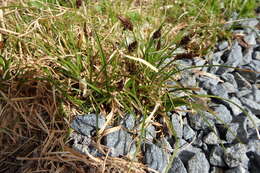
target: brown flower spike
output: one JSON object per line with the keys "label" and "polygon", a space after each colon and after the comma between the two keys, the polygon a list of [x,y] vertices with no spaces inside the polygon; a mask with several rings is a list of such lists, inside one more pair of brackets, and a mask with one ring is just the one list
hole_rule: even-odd
{"label": "brown flower spike", "polygon": [[119,15],[119,16],[116,17],[121,21],[121,22],[124,28],[125,31],[126,29],[132,31],[133,31],[133,25],[129,18],[124,17]]}

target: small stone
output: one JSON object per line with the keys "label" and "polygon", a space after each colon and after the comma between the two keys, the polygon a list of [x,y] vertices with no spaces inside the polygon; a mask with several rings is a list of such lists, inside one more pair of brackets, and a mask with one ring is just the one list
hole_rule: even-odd
{"label": "small stone", "polygon": [[222,42],[218,43],[217,47],[219,51],[220,49],[220,51],[225,49],[228,48],[229,45],[227,41],[220,41]]}
{"label": "small stone", "polygon": [[237,82],[236,81],[234,77],[231,73],[225,73],[221,75],[221,79],[222,78],[226,81],[224,82],[228,82],[232,84],[234,88],[238,88]]}
{"label": "small stone", "polygon": [[184,125],[183,130],[183,137],[185,140],[189,140],[193,139],[193,138],[196,134],[193,130],[189,125]]}
{"label": "small stone", "polygon": [[223,147],[222,149],[220,146],[214,146],[210,153],[209,160],[211,165],[221,167],[225,167],[226,165],[223,159],[224,153]]}
{"label": "small stone", "polygon": [[248,141],[249,133],[248,135],[247,127],[248,117],[243,114],[239,114],[239,115],[235,117],[233,121],[234,123],[238,123],[239,125],[239,127],[237,131],[236,130],[237,136],[237,137],[239,140],[239,142],[247,143]]}
{"label": "small stone", "polygon": [[202,141],[204,133],[208,133],[207,132],[205,129],[204,131],[200,131],[198,132],[196,137],[192,144],[194,145],[192,146],[203,148],[203,142]]}
{"label": "small stone", "polygon": [[[256,72],[259,72],[260,66],[260,60],[255,59],[258,58],[256,56],[254,60],[252,60],[249,65],[249,66],[252,70],[254,72],[244,72],[245,74],[249,74],[247,76],[251,77],[251,78],[256,76],[257,77],[260,75]],[[255,81],[255,79],[252,79],[252,81]],[[254,57],[254,55],[252,56]]]}
{"label": "small stone", "polygon": [[127,114],[121,124],[127,129],[129,130],[133,130],[135,127],[135,116],[132,114],[128,114],[128,116]]}
{"label": "small stone", "polygon": [[229,110],[223,105],[221,104],[219,105],[217,105],[214,109],[214,110],[217,114],[216,115],[216,124],[221,124],[230,123],[232,121],[232,117]]}
{"label": "small stone", "polygon": [[246,169],[241,166],[236,167],[231,169],[226,170],[225,173],[249,173]]}
{"label": "small stone", "polygon": [[149,124],[145,131],[145,136],[146,140],[151,141],[153,141],[153,139],[156,135],[156,131],[154,126],[150,124],[150,126]]}
{"label": "small stone", "polygon": [[103,144],[108,147],[109,147],[110,151],[110,156],[115,157],[121,156],[125,155],[129,153],[134,153],[136,149],[135,143],[134,143],[132,138],[130,134],[125,131],[121,129],[120,130],[110,133],[106,136],[104,137]]}
{"label": "small stone", "polygon": [[226,99],[230,98],[228,96],[228,92],[227,91],[224,87],[224,86],[219,84],[215,86],[212,86],[210,89],[210,91],[213,95],[221,97]]}
{"label": "small stone", "polygon": [[228,125],[228,129],[226,134],[226,138],[227,142],[231,143],[232,142],[237,138],[237,131],[239,128],[239,124],[237,123],[232,123]]}
{"label": "small stone", "polygon": [[220,81],[207,77],[200,77],[202,78],[198,80],[202,80],[205,79],[202,83],[201,81],[201,85],[204,89],[208,90],[213,87],[217,85],[219,82]]}
{"label": "small stone", "polygon": [[207,112],[200,112],[197,114],[188,113],[188,120],[191,127],[196,130],[207,129],[211,129],[209,128],[214,127],[214,123],[213,119],[214,119],[213,115]]}
{"label": "small stone", "polygon": [[169,173],[187,173],[187,171],[184,165],[180,159],[181,158],[178,157],[174,158],[172,167],[170,168]]}
{"label": "small stone", "polygon": [[246,154],[247,150],[245,145],[240,143],[239,143],[229,147],[227,147],[224,153],[224,158],[225,162],[228,166],[230,168],[234,168],[240,166],[247,168],[248,166],[248,162],[249,160]]}
{"label": "small stone", "polygon": [[185,87],[195,87],[196,85],[196,79],[194,75],[186,75],[182,76],[182,77],[180,81],[181,84]]}
{"label": "small stone", "polygon": [[182,118],[177,114],[172,114],[171,116],[171,120],[173,128],[173,129],[175,132],[178,138],[181,138],[183,134],[183,129],[180,118]]}
{"label": "small stone", "polygon": [[[235,103],[235,104],[228,102],[228,104],[230,108],[232,111],[233,115],[237,116],[238,115],[241,113],[242,113],[242,111],[238,106],[242,107],[242,105],[240,101],[240,100],[235,97],[231,97],[230,100],[231,101]],[[234,105],[236,104],[239,106]]]}
{"label": "small stone", "polygon": [[259,60],[260,60],[260,52],[259,51],[255,51],[252,56],[253,56],[254,59]]}
{"label": "small stone", "polygon": [[253,93],[254,101],[259,102],[260,102],[260,91],[254,84],[253,87]]}
{"label": "small stone", "polygon": [[[247,112],[250,117],[250,118],[247,119],[247,127],[250,129],[254,129],[255,132],[255,128],[260,128],[260,119],[249,110],[247,110]],[[247,115],[242,114],[245,116]]]}
{"label": "small stone", "polygon": [[205,137],[204,135],[203,142],[210,145],[217,144],[221,143],[221,141],[217,135],[213,132],[208,133]]}
{"label": "small stone", "polygon": [[245,97],[253,92],[251,91],[253,90],[248,89],[244,89],[239,91],[236,93],[236,94],[238,98]]}
{"label": "small stone", "polygon": [[178,155],[179,157],[186,166],[189,159],[190,160],[196,153],[201,152],[202,152],[202,149],[192,146],[194,145],[189,145],[186,141],[182,140],[180,140],[181,145],[179,146],[184,147],[184,149],[180,151],[179,155]]}
{"label": "small stone", "polygon": [[86,136],[90,136],[89,137],[95,134],[97,129],[98,129],[104,126],[106,121],[105,122],[105,118],[103,116],[94,114],[89,114],[85,115],[77,116],[73,121],[71,127],[78,132]]}
{"label": "small stone", "polygon": [[260,140],[258,139],[253,140],[249,141],[248,146],[247,144],[248,150],[248,152],[247,152],[249,156],[250,160],[250,165],[251,169],[256,170],[260,170],[260,164],[259,166],[260,160]]}
{"label": "small stone", "polygon": [[[235,41],[232,46],[229,54],[227,58],[227,60],[224,64],[224,65],[234,67],[236,67],[242,62],[243,58],[242,49],[238,42],[236,41]],[[217,74],[222,74],[227,72],[231,72],[235,70],[232,68],[220,67],[218,71],[217,70]]]}
{"label": "small stone", "polygon": [[[196,66],[203,66],[206,62],[207,61],[203,59],[198,57],[194,57],[196,58],[193,58],[193,65]],[[200,70],[204,67],[200,67],[195,69]]]}
{"label": "small stone", "polygon": [[260,22],[256,19],[258,18],[249,18],[251,19],[247,19],[240,22],[241,25],[247,27],[254,27]]}
{"label": "small stone", "polygon": [[[253,88],[252,87],[250,83],[250,82],[247,81],[240,73],[236,72],[234,75],[235,78],[237,82],[239,88],[245,87],[249,89]],[[247,74],[249,74],[248,72]]]}
{"label": "small stone", "polygon": [[256,45],[256,37],[255,32],[254,34],[253,32],[249,34],[244,37],[244,41],[250,45],[251,46]]}
{"label": "small stone", "polygon": [[219,84],[223,86],[223,88],[225,88],[228,93],[234,93],[238,91],[238,89],[234,87],[231,83],[227,82],[226,82]]}
{"label": "small stone", "polygon": [[210,166],[207,159],[206,158],[205,154],[201,152],[197,153],[188,161],[187,168],[188,171],[186,172],[193,173],[208,173],[210,168]]}
{"label": "small stone", "polygon": [[247,106],[252,112],[252,113],[256,114],[260,114],[260,104],[259,104],[256,102],[252,100],[242,97],[243,98],[240,98],[241,101],[243,105]]}
{"label": "small stone", "polygon": [[245,65],[249,64],[252,60],[253,56],[253,49],[254,48],[250,47],[244,51],[244,55],[241,65]]}
{"label": "small stone", "polygon": [[95,157],[99,157],[104,155],[100,153],[95,147],[92,143],[92,141],[90,137],[86,136],[85,136],[74,132],[70,134],[70,140],[71,138],[73,142],[72,147],[75,150],[81,153],[86,155],[90,154],[94,156]]}
{"label": "small stone", "polygon": [[169,160],[169,154],[165,152],[164,151],[162,148],[160,148],[154,144],[148,143],[146,143],[142,145],[142,150],[144,154],[144,160],[145,164],[148,164],[148,168],[149,167],[158,171],[159,172],[163,172],[167,165]]}

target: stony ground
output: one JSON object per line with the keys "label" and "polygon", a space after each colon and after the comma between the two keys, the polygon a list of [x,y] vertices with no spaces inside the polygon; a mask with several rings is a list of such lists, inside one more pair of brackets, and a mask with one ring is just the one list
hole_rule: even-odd
{"label": "stony ground", "polygon": [[[171,155],[177,147],[178,141],[180,145],[177,155],[174,159],[169,171],[171,173],[218,173],[222,172],[231,173],[257,173],[260,169],[260,140],[259,136],[260,120],[260,29],[260,24],[258,19],[245,19],[239,21],[237,25],[233,30],[234,39],[232,41],[222,40],[216,47],[215,51],[206,57],[202,58],[184,59],[178,61],[183,67],[207,65],[220,65],[236,67],[237,68],[230,68],[218,66],[213,66],[190,69],[185,71],[180,81],[184,87],[192,87],[196,86],[202,89],[197,94],[210,94],[218,97],[211,99],[210,109],[214,110],[215,114],[206,111],[195,114],[188,111],[187,107],[181,107],[185,111],[168,113],[177,137],[166,136],[158,138],[155,127],[151,124],[146,129],[146,140],[141,144],[141,148],[143,157],[143,163],[148,165],[148,167],[159,172],[163,172],[166,168]],[[135,159],[135,153],[137,146],[135,139],[136,134],[141,127],[138,127],[141,121],[131,114],[126,116],[123,121],[118,122],[121,128],[116,129],[102,138],[101,144],[108,147],[109,156],[115,157],[128,156],[128,158]],[[100,115],[91,114],[83,116],[79,116],[73,121],[71,127],[76,130],[71,134],[73,148],[85,154],[97,157],[104,155],[96,147],[92,140],[96,134],[96,124],[101,129],[105,124],[105,118]],[[243,112],[238,106],[242,107],[247,112]],[[216,98],[220,97],[224,99]]]}

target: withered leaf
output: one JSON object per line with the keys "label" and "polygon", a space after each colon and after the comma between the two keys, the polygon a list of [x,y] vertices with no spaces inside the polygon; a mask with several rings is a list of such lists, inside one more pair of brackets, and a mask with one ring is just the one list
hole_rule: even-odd
{"label": "withered leaf", "polygon": [[118,18],[121,22],[124,28],[124,30],[128,30],[133,31],[133,25],[129,18],[124,17],[119,15],[118,17],[117,15]]}
{"label": "withered leaf", "polygon": [[82,6],[82,0],[76,0],[76,7],[79,8]]}
{"label": "withered leaf", "polygon": [[137,48],[138,44],[138,43],[135,39],[135,41],[128,45],[128,52],[132,52]]}

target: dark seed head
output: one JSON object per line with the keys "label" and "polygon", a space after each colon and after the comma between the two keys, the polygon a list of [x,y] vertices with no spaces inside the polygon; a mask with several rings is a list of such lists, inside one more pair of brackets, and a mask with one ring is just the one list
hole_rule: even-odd
{"label": "dark seed head", "polygon": [[132,42],[132,43],[128,45],[128,52],[133,52],[137,47],[138,43],[139,42],[136,41]]}
{"label": "dark seed head", "polygon": [[129,21],[131,20],[127,18],[122,16],[118,16],[118,18],[121,22],[124,28],[125,31],[126,29],[132,31],[133,31],[133,25],[131,21]]}
{"label": "dark seed head", "polygon": [[80,8],[81,5],[82,7],[82,0],[76,0],[76,7],[79,8]]}
{"label": "dark seed head", "polygon": [[153,39],[157,39],[161,37],[161,28],[160,28],[154,32],[152,36]]}

